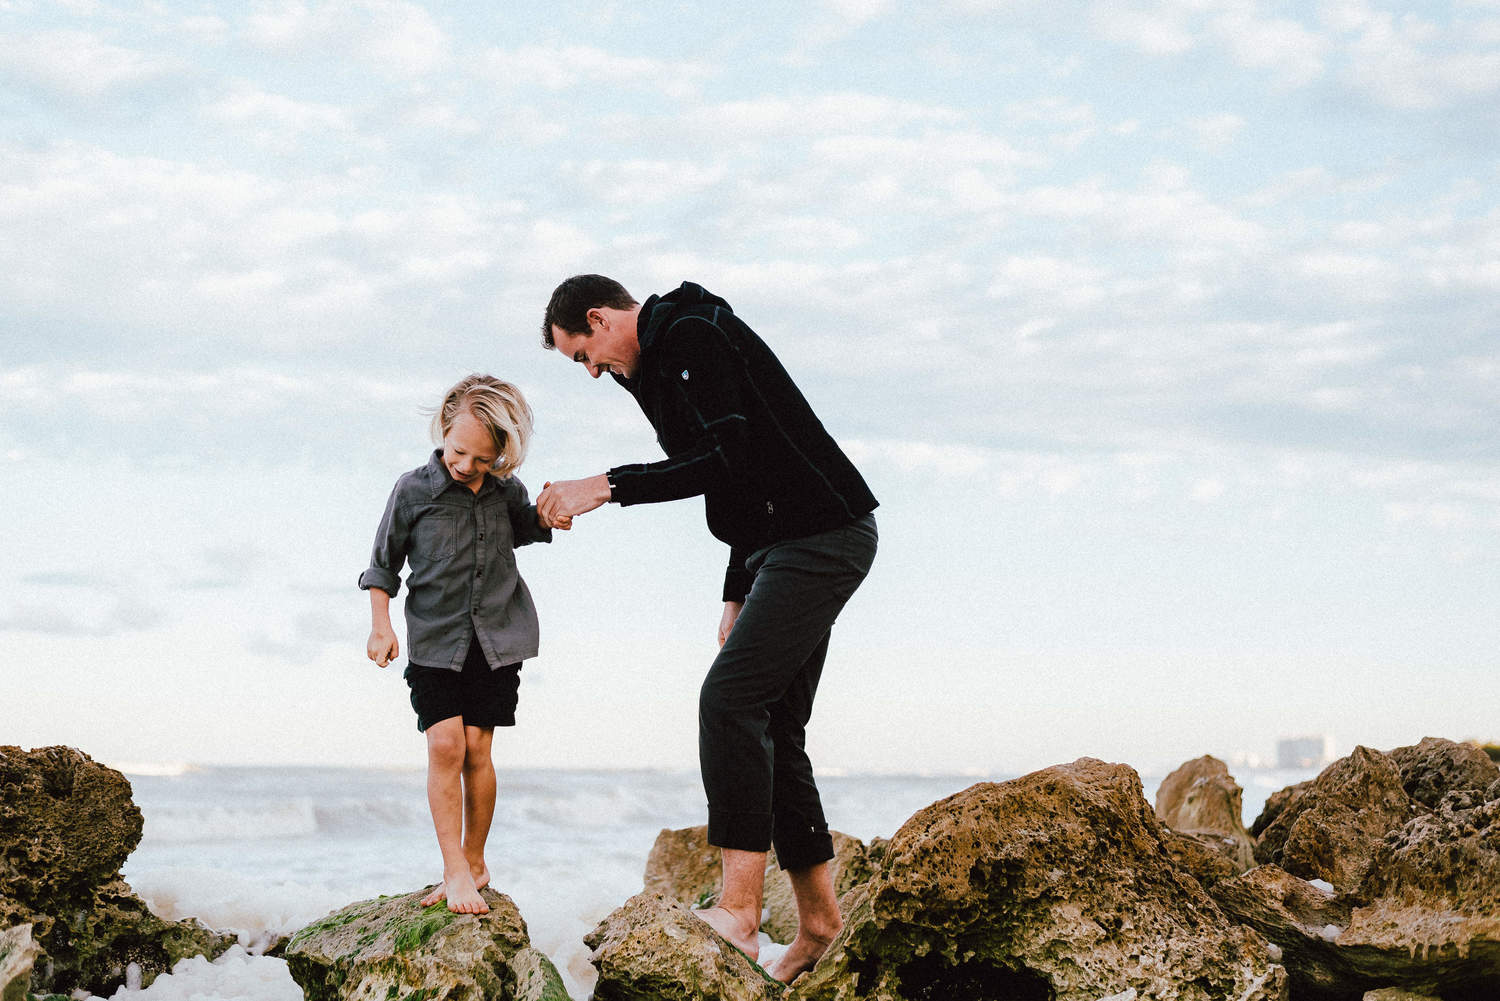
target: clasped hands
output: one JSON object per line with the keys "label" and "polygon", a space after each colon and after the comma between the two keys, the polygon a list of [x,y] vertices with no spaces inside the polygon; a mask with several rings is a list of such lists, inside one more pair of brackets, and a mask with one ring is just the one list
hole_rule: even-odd
{"label": "clasped hands", "polygon": [[546,482],[537,499],[538,517],[544,527],[568,530],[571,526],[572,518],[596,509],[610,499],[610,488],[606,473],[583,479]]}

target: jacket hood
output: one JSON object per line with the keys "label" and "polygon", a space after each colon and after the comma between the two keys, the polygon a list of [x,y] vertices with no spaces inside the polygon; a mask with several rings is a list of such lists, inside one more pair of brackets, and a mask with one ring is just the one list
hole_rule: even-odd
{"label": "jacket hood", "polygon": [[638,339],[642,352],[648,350],[661,329],[682,309],[706,307],[716,307],[732,312],[732,308],[724,299],[709,292],[694,282],[683,282],[678,288],[664,295],[651,297],[643,304],[638,322]]}

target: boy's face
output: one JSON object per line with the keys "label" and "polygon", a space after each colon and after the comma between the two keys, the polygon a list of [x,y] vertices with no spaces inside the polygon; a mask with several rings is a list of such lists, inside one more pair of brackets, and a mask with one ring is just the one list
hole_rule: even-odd
{"label": "boy's face", "polygon": [[488,430],[469,411],[461,411],[455,418],[443,440],[442,460],[454,480],[477,493],[498,457],[495,444]]}

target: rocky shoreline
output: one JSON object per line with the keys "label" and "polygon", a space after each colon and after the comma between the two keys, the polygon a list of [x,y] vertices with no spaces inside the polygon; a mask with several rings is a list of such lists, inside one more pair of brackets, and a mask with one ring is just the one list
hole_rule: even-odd
{"label": "rocky shoreline", "polygon": [[[1086,758],[999,783],[979,783],[917,811],[888,841],[836,837],[835,875],[846,928],[815,970],[783,988],[691,914],[718,890],[718,860],[701,827],[662,832],[645,863],[642,891],[608,915],[586,939],[599,978],[592,996],[600,1001],[784,998],[790,1001],[1044,999],[1063,1001],[1361,1001],[1493,1001],[1500,996],[1500,767],[1475,745],[1431,738],[1385,753],[1361,746],[1311,780],[1274,793],[1248,830],[1241,819],[1241,790],[1222,763],[1208,756],[1189,761],[1161,783],[1153,806],[1132,768]],[[0,990],[5,1001],[81,989],[106,996],[129,978],[145,986],[183,956],[216,956],[235,941],[192,921],[166,922],[153,915],[118,875],[142,830],[126,778],[72,749],[0,747]],[[351,904],[300,930],[283,948],[289,970],[309,1000],[430,1001],[488,998],[567,1001],[552,961],[531,946],[524,920],[509,897],[490,889],[490,915],[460,916],[415,904],[423,891]],[[795,923],[787,880],[771,863],[763,932],[778,943],[790,938]]]}

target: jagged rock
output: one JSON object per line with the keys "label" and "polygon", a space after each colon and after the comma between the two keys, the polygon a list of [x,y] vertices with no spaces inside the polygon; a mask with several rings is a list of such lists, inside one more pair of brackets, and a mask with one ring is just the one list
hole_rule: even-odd
{"label": "jagged rock", "polygon": [[34,962],[40,951],[31,937],[32,925],[23,923],[0,933],[0,1001],[25,1001],[28,995]]}
{"label": "jagged rock", "polygon": [[1240,873],[1249,869],[1255,864],[1252,841],[1242,822],[1242,789],[1231,776],[1226,765],[1219,759],[1206,755],[1185,763],[1164,779],[1157,793],[1155,815],[1171,829],[1199,841],[1207,847],[1226,856]]}
{"label": "jagged rock", "polygon": [[[649,854],[644,875],[644,892],[659,894],[689,907],[705,907],[716,903],[722,880],[721,850],[708,844],[706,825],[680,829],[665,829],[660,832]],[[796,908],[789,877],[779,866],[773,850],[768,855],[765,883],[765,919],[761,928],[774,942],[790,943],[797,925]],[[873,870],[866,858],[867,849],[859,839],[834,831],[835,858],[832,863],[835,892],[840,898],[851,888],[869,877]]]}
{"label": "jagged rock", "polygon": [[716,903],[722,880],[721,849],[708,844],[706,824],[680,829],[663,829],[658,835],[649,853],[644,875],[644,892],[658,894],[691,907],[709,906]]}
{"label": "jagged rock", "polygon": [[1400,771],[1393,760],[1380,752],[1361,746],[1348,756],[1328,766],[1314,781],[1289,797],[1276,817],[1264,828],[1255,847],[1255,858],[1262,863],[1273,863],[1303,879],[1324,879],[1343,894],[1357,890],[1370,870],[1376,849],[1387,832],[1399,827],[1416,812],[1402,784]]}
{"label": "jagged rock", "polygon": [[1383,988],[1376,990],[1368,991],[1362,996],[1362,1001],[1443,1001],[1430,995],[1413,993],[1399,988]]}
{"label": "jagged rock", "polygon": [[455,914],[442,902],[423,909],[418,902],[431,887],[411,893],[353,903],[294,933],[283,952],[290,971],[308,1001],[566,1001],[567,996],[558,972],[547,957],[532,947],[524,921],[510,898],[487,887],[482,893],[491,910],[485,915]]}
{"label": "jagged rock", "polygon": [[1388,753],[1399,769],[1405,790],[1411,798],[1429,808],[1435,808],[1449,791],[1469,791],[1482,794],[1490,784],[1500,779],[1500,767],[1480,748],[1472,744],[1455,742],[1441,738],[1425,737],[1416,745],[1397,748]]}
{"label": "jagged rock", "polygon": [[1193,877],[1206,890],[1220,882],[1236,875],[1243,871],[1235,861],[1216,846],[1212,846],[1200,838],[1168,829],[1163,832],[1163,845],[1175,866]]}
{"label": "jagged rock", "polygon": [[1388,977],[1386,984],[1440,995],[1446,999],[1492,999],[1500,997],[1500,799],[1481,803],[1472,792],[1453,791],[1444,796],[1437,811],[1413,819],[1384,840],[1360,896],[1365,904],[1354,909],[1348,929],[1338,940],[1341,946],[1363,953],[1377,953],[1400,968],[1404,975]]}
{"label": "jagged rock", "polygon": [[235,943],[234,937],[213,932],[194,920],[170,922],[157,917],[120,877],[120,869],[141,838],[142,820],[126,777],[70,747],[49,747],[26,751],[12,745],[0,747],[0,928],[29,923],[42,954],[32,973],[32,989],[39,992],[86,990],[105,997],[124,983],[128,966],[137,966],[144,987],[183,958],[196,955],[215,957]]}
{"label": "jagged rock", "polygon": [[129,781],[119,772],[96,763],[81,751],[61,746],[39,748],[28,752],[12,745],[0,748],[0,895],[35,907],[58,898],[74,899],[115,878],[142,836],[143,817],[133,802]]}
{"label": "jagged rock", "polygon": [[1364,990],[1391,984],[1391,980],[1362,973],[1354,957],[1334,945],[1350,922],[1350,903],[1272,864],[1264,864],[1246,873],[1221,882],[1212,888],[1211,895],[1232,918],[1250,927],[1281,950],[1280,962],[1286,967],[1296,999],[1355,998]]}
{"label": "jagged rock", "polygon": [[590,959],[599,972],[593,995],[594,1001],[762,1001],[779,997],[784,988],[738,950],[728,944],[680,902],[655,893],[642,892],[606,917],[584,940],[592,951]]}
{"label": "jagged rock", "polygon": [[[1414,748],[1401,749],[1413,787],[1429,797],[1445,788],[1433,811],[1410,799],[1403,810],[1395,809],[1391,781],[1395,760],[1363,749],[1331,767],[1300,795],[1315,800],[1310,804],[1292,800],[1274,824],[1301,810],[1289,836],[1351,852],[1355,860],[1332,858],[1327,866],[1343,873],[1363,872],[1361,881],[1328,894],[1271,864],[1212,886],[1210,892],[1224,909],[1280,947],[1298,1001],[1351,1001],[1362,992],[1388,987],[1440,996],[1447,1001],[1491,1001],[1500,995],[1500,800],[1487,800],[1483,772],[1464,764],[1475,760],[1447,741],[1425,740]],[[1313,825],[1353,825],[1359,774],[1373,777],[1368,794],[1374,805],[1359,836],[1339,841],[1338,832],[1314,831]],[[1331,774],[1334,796],[1328,796],[1323,780]]]}
{"label": "jagged rock", "polygon": [[943,999],[949,1001],[1008,998],[1090,1001],[1112,996],[1136,996],[1162,1001],[1267,1001],[1286,998],[1285,971],[1269,958],[1269,945],[1251,930],[1232,923],[1194,880],[1173,867],[1162,844],[1169,835],[1144,798],[1139,778],[1130,768],[1086,758],[999,784],[982,783],[919,811],[893,837],[874,877],[853,891],[846,927],[818,967],[795,985],[788,996],[803,1001]]}
{"label": "jagged rock", "polygon": [[1254,840],[1260,838],[1266,829],[1284,810],[1289,802],[1311,786],[1313,780],[1305,780],[1277,791],[1267,798],[1259,815],[1249,828],[1249,833]]}

